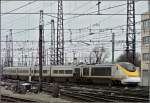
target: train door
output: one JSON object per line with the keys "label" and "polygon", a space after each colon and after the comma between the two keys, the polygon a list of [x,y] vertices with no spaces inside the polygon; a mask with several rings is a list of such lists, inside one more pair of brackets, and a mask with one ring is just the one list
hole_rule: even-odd
{"label": "train door", "polygon": [[74,71],[74,77],[76,78],[80,78],[80,68],[75,68]]}
{"label": "train door", "polygon": [[112,68],[111,72],[112,70],[111,74],[112,78],[115,78],[115,73],[118,69],[118,67],[116,66],[112,66]]}
{"label": "train door", "polygon": [[29,78],[28,79],[30,83],[31,81],[32,76],[31,71],[31,67],[30,66],[29,71],[28,75],[29,73]]}

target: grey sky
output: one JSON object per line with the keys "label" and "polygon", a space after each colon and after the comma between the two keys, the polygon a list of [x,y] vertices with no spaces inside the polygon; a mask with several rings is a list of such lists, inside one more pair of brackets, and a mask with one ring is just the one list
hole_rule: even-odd
{"label": "grey sky", "polygon": [[[72,39],[75,40],[95,40],[110,41],[111,39],[111,31],[109,30],[110,31],[99,32],[98,30],[92,31],[90,31],[95,33],[96,34],[90,36],[89,33],[89,29],[98,29],[111,28],[120,25],[126,25],[126,17],[124,14],[123,16],[119,15],[111,16],[113,15],[95,15],[91,16],[90,14],[89,16],[85,15],[87,16],[82,16],[72,19],[68,20],[64,20],[64,29],[82,29],[80,30],[71,30],[72,34]],[[29,29],[31,28],[39,25],[39,15],[35,14],[36,15],[16,15],[12,14],[12,15],[9,14],[7,15],[2,16],[2,28],[5,29]],[[103,45],[106,47],[109,52],[110,56],[108,60],[109,61],[111,61],[111,42],[89,43],[92,45],[88,46],[83,43],[72,43],[72,44],[67,42],[66,44],[65,42],[65,53],[66,55],[71,58],[67,58],[67,62],[72,60],[72,51],[75,51],[77,56],[84,57],[82,58],[89,56],[89,52],[96,46]],[[96,1],[64,1],[64,13],[89,13],[95,11],[97,11]],[[57,2],[55,1],[38,1],[31,4],[16,11],[14,12],[24,12],[33,13],[41,11],[39,10],[44,10],[44,12],[53,13],[57,13]],[[37,30],[33,30],[24,32],[17,33],[15,32],[23,31],[21,30],[13,30],[14,35],[13,33],[13,36],[14,40],[38,40],[38,27]],[[32,1],[24,2],[26,1],[2,1],[2,13],[10,11],[27,3]],[[112,32],[114,32],[116,36],[115,40],[125,40],[126,28],[127,27],[121,27],[116,29],[119,29],[117,30],[112,30]],[[136,13],[140,14],[146,12],[148,7],[147,6],[147,1],[138,1],[140,2],[136,2]],[[127,5],[123,6],[112,9],[102,11],[101,13],[126,13],[126,6]],[[101,9],[104,9],[113,6],[126,3],[125,1],[120,2],[118,1],[109,2],[103,1],[101,4]],[[34,43],[33,45],[25,43],[16,43],[15,42],[14,47],[19,48],[37,48],[38,44]],[[46,24],[52,20],[50,19],[55,19],[55,27],[57,19],[49,16],[44,15],[44,23]],[[116,46],[115,50],[124,50],[125,48],[125,44],[118,43],[114,46]],[[68,30],[64,30],[65,36],[65,40],[69,40],[70,38],[70,31]],[[50,40],[50,30],[46,30],[45,33],[45,40]],[[3,30],[2,33],[2,39],[5,40],[5,36],[9,33],[8,30]],[[116,51],[115,54],[115,58],[119,56],[119,54],[123,52],[121,51]],[[73,15],[64,15],[64,19],[65,19],[69,18],[74,16]],[[136,21],[140,21],[141,17],[140,15],[136,15]],[[140,52],[140,42],[138,42],[137,45],[137,51]],[[139,23],[135,25],[137,29],[140,29],[141,24]],[[137,34],[137,41],[140,41],[140,34]],[[16,57],[20,56],[22,55],[17,55],[21,52],[16,52],[14,53]],[[48,25],[44,27],[47,29],[50,29],[50,25]],[[46,48],[50,47],[50,43],[46,44]],[[95,25],[100,23],[100,27]],[[5,44],[3,44],[3,48],[5,48]],[[26,52],[27,55],[27,53],[31,54],[31,52]],[[138,33],[141,30],[137,30]],[[120,29],[125,29],[123,30],[118,30]],[[35,55],[36,57],[36,52]],[[4,53],[3,56],[4,58]]]}

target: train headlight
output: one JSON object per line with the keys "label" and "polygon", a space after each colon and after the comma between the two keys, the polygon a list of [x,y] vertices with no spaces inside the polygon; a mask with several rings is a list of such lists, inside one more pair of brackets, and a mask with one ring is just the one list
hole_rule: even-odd
{"label": "train headlight", "polygon": [[128,78],[128,76],[124,74],[122,75],[123,79]]}

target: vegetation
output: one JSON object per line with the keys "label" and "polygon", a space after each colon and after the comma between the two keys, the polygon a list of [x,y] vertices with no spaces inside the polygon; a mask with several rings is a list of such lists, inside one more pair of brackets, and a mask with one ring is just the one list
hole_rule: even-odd
{"label": "vegetation", "polygon": [[[126,52],[122,52],[124,53],[120,55],[116,60],[116,62],[127,62],[128,61],[126,57]],[[136,55],[135,59],[136,57],[135,61],[135,65],[139,67],[141,66],[141,57],[139,53],[136,53]]]}
{"label": "vegetation", "polygon": [[98,64],[105,63],[107,58],[109,57],[109,54],[107,50],[106,51],[106,47],[105,49],[102,45],[102,47],[95,47],[92,52],[93,56],[93,57],[96,59],[92,60],[94,64]]}

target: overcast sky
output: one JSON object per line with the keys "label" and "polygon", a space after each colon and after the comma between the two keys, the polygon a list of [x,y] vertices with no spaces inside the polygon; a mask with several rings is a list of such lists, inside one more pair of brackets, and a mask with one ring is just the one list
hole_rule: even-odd
{"label": "overcast sky", "polygon": [[[83,40],[81,41],[90,40],[88,41],[93,40],[110,41],[111,39],[112,32],[114,32],[116,36],[115,37],[115,41],[121,40],[125,40],[126,32],[126,28],[125,26],[117,28],[116,29],[118,30],[110,30],[106,31],[92,30],[93,35],[89,35],[90,31],[89,29],[101,29],[108,28],[110,29],[117,26],[122,25],[126,25],[126,15],[88,15],[76,17],[75,15],[64,15],[64,28],[65,29],[64,32],[65,40],[70,40],[70,35],[72,32],[72,40]],[[9,14],[5,15],[2,15],[2,29],[14,29],[13,32],[13,39],[14,41],[19,40],[38,40],[38,27],[36,30],[32,30],[23,32],[19,32],[25,29],[30,29],[39,25],[39,14],[26,15],[24,14]],[[75,52],[77,57],[81,57],[80,60],[84,62],[84,57],[88,57],[90,53],[95,46],[99,46],[100,48],[102,44],[107,50],[108,51],[110,56],[109,55],[108,61],[111,61],[111,42],[107,42],[91,43],[87,42],[91,45],[87,45],[84,43],[74,43],[65,42],[65,57],[68,59],[65,61],[72,61],[72,55],[74,50]],[[63,12],[66,13],[80,14],[89,13],[96,11],[97,11],[97,3],[96,1],[92,1],[88,0],[90,1],[64,1],[63,4]],[[37,13],[41,10],[44,10],[44,12],[49,13],[57,13],[57,2],[55,1],[35,1],[37,2],[33,2],[27,6],[26,6],[14,11],[16,13]],[[119,5],[127,3],[122,1],[123,2],[116,1],[110,2],[103,1],[101,4],[100,9],[100,13],[105,14],[115,13],[120,14],[118,13],[126,14],[126,5],[117,7],[115,8],[109,9],[107,8]],[[5,13],[13,10],[30,2],[32,1],[30,1],[24,2],[26,1],[2,1],[2,13]],[[141,14],[147,11],[147,1],[140,1],[135,3],[136,14]],[[37,48],[38,44],[39,43],[14,43],[14,48],[22,48],[26,49]],[[44,16],[44,24],[45,24],[49,23],[53,18],[55,21],[55,29],[56,27],[57,19],[53,17],[45,15]],[[115,50],[125,50],[125,43],[116,43],[115,46]],[[139,22],[136,26],[137,32],[137,36],[136,40],[141,41],[140,35],[140,31],[141,23]],[[45,40],[49,40],[50,42],[50,30],[45,30],[44,32]],[[5,40],[5,36],[9,34],[9,30],[2,30],[2,39]],[[136,50],[137,52],[141,52],[140,47],[140,42],[137,42]],[[15,51],[14,55],[17,57],[15,60],[16,61],[18,57],[21,57],[20,52]],[[137,22],[141,20],[141,15],[137,15],[135,16],[136,22]],[[119,56],[122,51],[115,51],[115,59]],[[47,29],[50,29],[51,27],[52,26],[48,25],[43,28]],[[27,54],[31,55],[32,51],[28,51],[30,52],[25,51],[25,54]],[[50,43],[46,43],[46,48],[50,48]],[[3,42],[3,48],[5,48],[5,44]],[[34,56],[38,55],[35,51]],[[58,15],[52,14],[52,16],[56,16]],[[79,30],[72,30],[74,29],[81,29]],[[4,52],[3,54],[3,58],[5,56]],[[71,28],[71,31],[67,30]],[[21,29],[19,30],[14,30],[16,29]]]}

